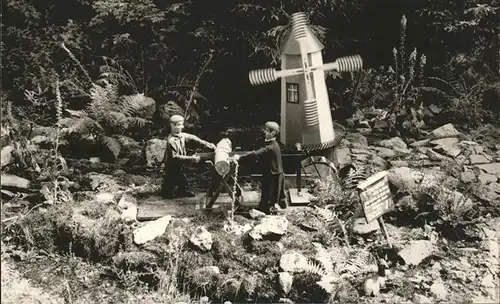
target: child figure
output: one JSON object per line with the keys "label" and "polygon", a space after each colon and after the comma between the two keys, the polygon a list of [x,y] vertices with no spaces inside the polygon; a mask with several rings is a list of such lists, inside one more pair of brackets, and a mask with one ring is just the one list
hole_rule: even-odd
{"label": "child figure", "polygon": [[234,156],[235,160],[252,155],[260,158],[263,165],[263,168],[261,184],[261,199],[258,210],[268,214],[272,211],[276,210],[277,205],[282,208],[286,208],[286,198],[284,186],[284,174],[283,170],[281,149],[276,139],[276,137],[279,132],[279,125],[275,122],[270,121],[265,123],[263,130],[265,137],[265,147],[259,149],[240,156],[236,155]]}
{"label": "child figure", "polygon": [[189,156],[188,157],[186,147],[186,141],[195,141],[211,149],[215,149],[217,147],[213,144],[203,140],[192,134],[182,132],[184,125],[184,118],[179,115],[174,115],[170,117],[170,123],[171,131],[167,139],[167,145],[164,156],[165,168],[162,189],[162,194],[164,198],[183,197],[193,197],[196,195],[190,191],[187,178],[184,172],[185,163],[189,161],[199,162],[200,158],[197,154]]}

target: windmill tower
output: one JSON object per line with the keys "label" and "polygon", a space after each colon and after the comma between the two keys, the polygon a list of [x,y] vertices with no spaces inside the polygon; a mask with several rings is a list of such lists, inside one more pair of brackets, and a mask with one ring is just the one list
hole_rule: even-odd
{"label": "windmill tower", "polygon": [[281,142],[288,146],[293,146],[297,143],[301,143],[306,150],[313,151],[325,150],[334,146],[337,141],[333,125],[329,100],[325,79],[325,71],[346,72],[360,70],[362,66],[362,58],[358,55],[338,58],[335,62],[323,64],[322,51],[324,47],[308,26],[308,20],[306,14],[302,12],[291,15],[291,30],[282,49],[281,70],[271,69],[254,70],[249,72],[249,79],[252,85],[257,85],[274,82],[281,77]]}

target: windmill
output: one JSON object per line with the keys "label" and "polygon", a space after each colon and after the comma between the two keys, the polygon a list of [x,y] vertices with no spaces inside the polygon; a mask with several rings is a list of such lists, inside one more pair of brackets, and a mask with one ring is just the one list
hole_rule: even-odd
{"label": "windmill", "polygon": [[287,145],[294,145],[300,143],[310,150],[326,149],[332,147],[335,143],[335,135],[325,79],[325,71],[348,72],[360,70],[363,63],[361,57],[357,55],[338,58],[333,62],[324,64],[321,52],[324,47],[315,36],[308,26],[308,20],[306,14],[302,12],[291,15],[291,32],[283,47],[281,61],[282,70],[277,70],[272,68],[249,71],[249,81],[254,86],[273,82],[280,78],[282,86],[281,111],[281,141]]}
{"label": "windmill", "polygon": [[[291,30],[282,48],[281,63],[281,71],[273,68],[253,70],[249,72],[249,81],[253,86],[274,82],[281,78],[281,124],[280,141],[288,147],[292,147],[300,143],[309,157],[301,162],[301,168],[297,173],[298,192],[300,192],[300,175],[302,170],[307,174],[306,166],[310,166],[309,171],[323,177],[322,171],[326,171],[328,176],[332,170],[336,171],[331,154],[332,148],[338,143],[341,138],[340,134],[336,134],[332,118],[325,78],[325,71],[348,72],[361,70],[363,65],[362,58],[358,55],[342,57],[330,63],[323,63],[322,51],[324,47],[310,29],[308,19],[305,13],[298,12],[291,15]],[[322,156],[310,156],[313,152]],[[317,165],[321,165],[319,170]]]}

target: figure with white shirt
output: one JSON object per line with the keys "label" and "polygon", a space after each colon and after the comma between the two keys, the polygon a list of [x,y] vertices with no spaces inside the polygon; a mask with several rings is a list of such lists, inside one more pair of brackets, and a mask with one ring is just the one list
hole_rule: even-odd
{"label": "figure with white shirt", "polygon": [[174,115],[170,117],[170,123],[171,131],[167,139],[167,145],[164,156],[165,168],[162,189],[162,194],[164,198],[183,197],[192,197],[196,195],[190,190],[187,178],[184,171],[185,165],[190,162],[198,163],[200,160],[200,156],[196,155],[187,155],[186,142],[193,141],[213,150],[217,147],[214,144],[201,139],[194,135],[187,133],[181,131],[184,129],[184,118],[179,115]]}

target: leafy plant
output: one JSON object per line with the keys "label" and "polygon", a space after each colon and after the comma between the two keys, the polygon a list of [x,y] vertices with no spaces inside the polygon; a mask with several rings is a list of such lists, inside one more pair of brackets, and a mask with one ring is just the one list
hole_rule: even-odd
{"label": "leafy plant", "polygon": [[[122,72],[117,73],[112,70],[104,69],[99,80],[100,84],[92,83],[89,96],[90,100],[85,109],[77,111],[70,110],[66,110],[72,117],[62,118],[59,122],[62,128],[61,133],[66,134],[95,139],[106,147],[111,152],[115,159],[119,156],[124,140],[123,135],[135,127],[143,128],[151,122],[149,120],[138,116],[138,111],[142,108],[145,97],[144,94],[137,93],[133,95],[120,96],[118,90],[118,83],[123,79],[123,75],[128,75]],[[78,62],[69,49],[63,46],[74,60]],[[81,69],[85,70],[81,64],[77,64]],[[87,71],[86,75],[90,78]]]}

